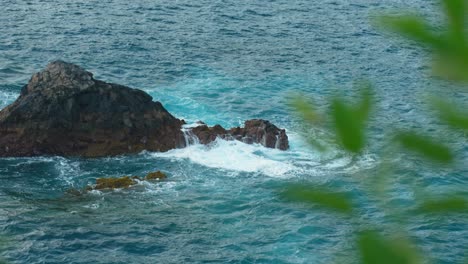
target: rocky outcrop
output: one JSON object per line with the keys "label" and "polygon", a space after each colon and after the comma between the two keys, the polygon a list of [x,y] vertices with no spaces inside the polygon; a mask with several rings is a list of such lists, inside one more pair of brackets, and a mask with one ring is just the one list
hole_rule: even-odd
{"label": "rocky outcrop", "polygon": [[92,185],[89,185],[82,189],[73,189],[67,190],[68,195],[69,194],[78,196],[94,190],[105,190],[124,189],[129,188],[136,185],[140,182],[145,181],[152,182],[165,180],[168,176],[166,174],[160,171],[150,172],[146,176],[142,178],[138,176],[125,176],[114,178],[116,177],[102,178],[96,178],[96,184]]}
{"label": "rocky outcrop", "polygon": [[[186,134],[181,130],[185,122],[176,118],[165,109],[160,102],[154,102],[151,96],[143,91],[94,79],[93,74],[75,65],[61,61],[56,61],[51,63],[42,71],[33,75],[28,84],[24,86],[18,99],[0,112],[0,157],[15,156],[59,155],[66,156],[96,157],[135,153],[145,150],[162,152],[187,145]],[[200,143],[207,144],[219,137],[227,139],[236,139],[248,143],[259,143],[269,148],[288,149],[288,140],[285,131],[264,120],[248,120],[243,128],[238,127],[227,130],[218,125],[213,127],[203,125],[193,129],[193,134],[198,137]]]}
{"label": "rocky outcrop", "polygon": [[157,172],[152,172],[147,174],[144,179],[145,180],[149,181],[152,180],[162,180],[167,178],[166,174],[160,171],[155,171]]}
{"label": "rocky outcrop", "polygon": [[95,157],[139,152],[143,150],[158,151],[165,151],[175,148],[183,138],[181,131],[182,121],[174,117],[164,108],[160,102],[153,102],[152,97],[143,91],[116,84],[108,83],[94,79],[92,74],[75,65],[59,61],[49,63],[46,69],[33,75],[29,82],[22,90],[18,99],[0,112],[0,156],[24,156],[53,155]]}
{"label": "rocky outcrop", "polygon": [[127,188],[131,186],[135,185],[139,182],[144,181],[158,181],[163,180],[167,178],[166,174],[160,171],[152,172],[147,174],[144,178],[137,176],[124,176],[116,178],[97,178],[95,186],[88,186],[84,189],[87,191],[92,190],[115,189]]}
{"label": "rocky outcrop", "polygon": [[221,125],[216,125],[212,127],[202,124],[196,127],[192,128],[192,133],[198,137],[200,143],[204,144],[208,144],[215,140],[218,137],[229,140],[238,140],[248,144],[257,143],[269,148],[276,148],[282,150],[287,150],[289,147],[289,143],[288,138],[284,129],[280,129],[268,121],[260,119],[253,119],[245,122],[244,127],[237,127],[226,130]]}
{"label": "rocky outcrop", "polygon": [[133,185],[137,184],[137,179],[139,179],[135,177],[123,176],[124,177],[114,178],[100,178],[96,179],[96,184],[94,187],[90,186],[85,189],[89,190],[95,190],[112,189],[116,189],[127,188]]}

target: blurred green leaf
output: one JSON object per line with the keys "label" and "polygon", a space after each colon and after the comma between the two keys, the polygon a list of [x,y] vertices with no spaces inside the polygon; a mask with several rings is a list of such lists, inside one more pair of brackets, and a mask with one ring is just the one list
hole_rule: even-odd
{"label": "blurred green leaf", "polygon": [[435,76],[451,81],[454,81],[464,83],[468,82],[468,48],[463,48],[465,49],[458,51],[454,51],[458,48],[451,44],[452,47],[448,49],[450,51],[445,51],[435,52],[433,55],[433,61],[432,70]]}
{"label": "blurred green leaf", "polygon": [[414,152],[418,153],[431,160],[443,163],[448,163],[452,162],[454,158],[451,150],[446,146],[440,143],[435,142],[430,138],[426,136],[419,135],[413,132],[401,132],[397,134],[396,139],[401,143],[403,147]]}
{"label": "blurred green leaf", "polygon": [[341,143],[344,148],[349,151],[354,153],[358,153],[365,147],[365,127],[369,118],[372,106],[372,85],[368,82],[362,81],[358,83],[358,88],[360,91],[360,101],[355,105],[347,104],[342,98],[336,97],[331,101],[331,111],[332,117],[335,127],[337,140]]}
{"label": "blurred green leaf", "polygon": [[415,264],[422,263],[415,250],[406,240],[389,240],[383,237],[376,232],[372,231],[366,231],[359,234],[358,240],[358,244],[361,257],[361,264]]}
{"label": "blurred green leaf", "polygon": [[319,115],[314,108],[312,103],[308,102],[304,97],[300,96],[295,96],[290,102],[291,106],[294,108],[297,113],[299,113],[301,118],[310,123],[314,123],[319,121],[321,119]]}
{"label": "blurred green leaf", "polygon": [[417,211],[424,213],[443,213],[443,214],[447,213],[468,212],[468,204],[467,200],[461,197],[450,197],[439,200],[430,200],[424,201]]}
{"label": "blurred green leaf", "polygon": [[439,118],[449,125],[455,128],[466,130],[468,130],[468,113],[463,113],[457,108],[451,104],[447,102],[443,101],[439,99],[434,98],[431,100],[432,104],[439,113]]}
{"label": "blurred green leaf", "polygon": [[399,16],[382,16],[378,19],[377,24],[381,27],[389,31],[395,32],[400,34],[403,36],[426,45],[432,48],[440,48],[443,46],[443,42],[441,41],[440,37],[433,33],[433,30],[422,18],[415,15],[403,15]]}
{"label": "blurred green leaf", "polygon": [[[289,105],[296,111],[294,112],[300,115],[298,116],[309,124],[314,124],[318,123],[322,121],[322,117],[318,114],[312,103],[307,100],[301,95],[296,95],[289,101]],[[322,144],[315,138],[309,136],[305,138],[308,144],[309,144],[321,152],[325,151],[326,147]]]}
{"label": "blurred green leaf", "polygon": [[291,201],[299,202],[303,202],[316,205],[338,212],[348,214],[352,212],[353,207],[349,199],[346,194],[337,192],[331,191],[325,188],[320,188],[302,185],[293,185],[288,187],[282,194],[283,197]]}
{"label": "blurred green leaf", "polygon": [[465,0],[442,0],[446,13],[447,17],[449,21],[449,28],[451,29],[451,33],[456,35],[461,38],[464,38],[464,32],[463,27],[464,29],[465,15]]}
{"label": "blurred green leaf", "polygon": [[426,23],[424,19],[415,15],[383,16],[378,19],[377,25],[389,31],[395,32],[422,45],[431,49],[433,61],[432,68],[435,75],[451,81],[468,82],[468,47],[466,41],[465,26],[466,0],[443,0],[444,7],[449,21],[447,28],[442,30],[436,30]]}
{"label": "blurred green leaf", "polygon": [[372,107],[373,102],[372,101],[372,94],[373,88],[371,83],[367,81],[361,81],[357,83],[356,84],[356,85],[360,91],[361,95],[361,100],[359,104],[357,109],[358,115],[361,121],[364,122],[368,120],[370,116],[370,114]]}
{"label": "blurred green leaf", "polygon": [[335,98],[332,102],[332,115],[335,126],[338,139],[345,149],[352,152],[357,153],[361,151],[365,144],[364,133],[364,124],[362,120],[356,111],[352,108],[346,105],[341,98]]}

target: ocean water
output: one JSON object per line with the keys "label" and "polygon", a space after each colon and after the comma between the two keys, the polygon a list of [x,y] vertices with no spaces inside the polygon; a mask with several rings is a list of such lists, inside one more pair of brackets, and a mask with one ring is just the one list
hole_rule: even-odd
{"label": "ocean water", "polygon": [[[145,90],[176,116],[191,122],[202,120],[211,125],[236,126],[250,118],[263,118],[287,129],[292,149],[285,152],[254,145],[218,140],[211,146],[196,145],[163,153],[144,152],[137,155],[92,159],[54,157],[12,158],[0,159],[0,235],[7,241],[1,245],[0,257],[14,263],[335,263],[355,263],[353,230],[389,224],[393,215],[378,208],[364,193],[363,179],[375,174],[384,157],[388,155],[395,170],[391,197],[385,203],[401,208],[412,204],[415,194],[408,183],[414,180],[428,193],[439,194],[451,190],[464,190],[468,184],[468,150],[465,134],[439,132],[444,127],[428,113],[424,98],[429,91],[467,104],[467,90],[437,81],[429,81],[424,51],[410,43],[398,41],[370,26],[370,19],[385,10],[409,9],[425,12],[429,20],[440,21],[437,1],[418,0],[400,1],[391,0],[371,1],[242,0],[238,1],[92,0],[86,1],[64,0],[0,0],[0,106],[4,107],[14,101],[32,74],[42,69],[50,61],[60,59],[78,64],[95,74],[96,78]],[[328,96],[338,93],[353,96],[352,81],[366,77],[376,85],[377,105],[370,127],[371,144],[361,157],[355,159],[332,145],[327,153],[321,153],[307,145],[302,136],[304,127],[287,106],[289,95],[299,92],[313,98],[318,108],[326,111]],[[468,224],[464,216],[441,217],[413,216],[403,225],[425,255],[432,256],[434,263],[461,263],[468,255]],[[437,168],[399,153],[380,151],[391,128],[416,128],[448,140],[457,153],[456,168]],[[277,195],[288,184],[299,182],[319,184],[351,193],[361,215],[359,223],[314,207],[286,202]],[[94,183],[95,178],[145,174],[157,170],[167,172],[169,180],[156,183],[143,182],[130,189],[90,193],[80,196],[71,195],[66,191]],[[320,135],[323,131],[307,128],[308,135]]]}

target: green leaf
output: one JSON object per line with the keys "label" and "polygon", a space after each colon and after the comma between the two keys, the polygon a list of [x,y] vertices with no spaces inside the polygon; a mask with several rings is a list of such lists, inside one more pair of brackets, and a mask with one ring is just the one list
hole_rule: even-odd
{"label": "green leaf", "polygon": [[383,28],[400,34],[405,37],[424,44],[429,46],[433,48],[440,48],[443,44],[443,43],[439,36],[435,35],[432,31],[431,27],[421,18],[417,16],[413,15],[404,15],[400,16],[383,16],[379,18],[378,23]]}
{"label": "green leaf", "polygon": [[351,152],[355,153],[359,153],[365,145],[364,132],[364,123],[359,115],[355,110],[348,106],[339,98],[335,98],[332,102],[332,115],[338,139],[345,149]]}
{"label": "green leaf", "polygon": [[401,132],[397,134],[396,139],[401,143],[403,147],[411,151],[418,153],[431,160],[443,163],[448,163],[452,162],[454,158],[452,153],[450,149],[444,145],[440,143],[434,142],[431,138],[424,136],[419,135],[413,132]]}
{"label": "green leaf", "polygon": [[[318,114],[312,103],[306,100],[303,96],[297,95],[292,98],[288,102],[290,106],[294,108],[295,112],[299,115],[299,117],[305,121],[310,124],[314,124],[318,123],[322,121],[322,117]],[[319,152],[324,152],[327,148],[316,139],[311,136],[306,136],[307,143],[316,148]]]}
{"label": "green leaf", "polygon": [[418,211],[422,213],[453,213],[468,212],[468,204],[467,200],[461,197],[450,197],[439,200],[432,200],[424,201],[420,207],[419,207]]}
{"label": "green leaf", "polygon": [[443,0],[443,4],[449,21],[449,26],[452,33],[459,36],[459,37],[464,38],[463,33],[464,29],[465,13],[465,0]]}
{"label": "green leaf", "polygon": [[423,19],[418,16],[412,15],[388,16],[383,16],[378,19],[378,25],[387,30],[395,32],[407,38],[418,42],[423,45],[432,49],[432,69],[434,75],[449,80],[464,83],[468,82],[468,47],[466,42],[465,25],[465,16],[468,6],[465,0],[443,0],[443,2],[449,23],[447,28],[442,31],[438,29],[438,32],[428,25]]}
{"label": "green leaf", "polygon": [[361,81],[357,83],[357,85],[361,92],[361,100],[359,104],[357,109],[357,113],[361,120],[363,122],[367,121],[369,118],[372,107],[373,102],[372,101],[372,94],[373,88],[371,83],[367,81]]}
{"label": "green leaf", "polygon": [[348,105],[342,98],[336,97],[332,100],[331,105],[332,121],[333,119],[337,139],[346,150],[354,153],[358,153],[365,147],[365,126],[369,118],[372,106],[372,87],[370,83],[365,81],[357,83],[361,95],[360,100],[356,105]]}
{"label": "green leaf", "polygon": [[327,209],[342,213],[349,214],[351,213],[353,207],[350,200],[346,194],[332,191],[322,188],[313,187],[302,185],[293,185],[288,187],[282,194],[283,197],[291,201],[299,202],[303,202],[320,206]]}
{"label": "green leaf", "polygon": [[372,231],[365,231],[358,235],[358,245],[361,257],[361,264],[415,264],[422,263],[415,250],[406,240],[389,240],[383,237],[376,232]]}
{"label": "green leaf", "polygon": [[460,44],[457,40],[448,39],[447,44],[447,48],[434,51],[433,56],[433,61],[432,70],[435,76],[451,81],[455,81],[466,84],[468,81],[468,48],[464,44]]}
{"label": "green leaf", "polygon": [[314,123],[320,120],[320,118],[312,104],[305,99],[301,96],[295,96],[290,102],[291,106],[295,109],[296,112],[300,114],[301,118],[311,123]]}
{"label": "green leaf", "polygon": [[459,129],[468,130],[468,113],[463,113],[457,108],[451,104],[447,102],[434,98],[431,100],[434,107],[439,112],[439,116],[441,120],[445,122],[452,127]]}

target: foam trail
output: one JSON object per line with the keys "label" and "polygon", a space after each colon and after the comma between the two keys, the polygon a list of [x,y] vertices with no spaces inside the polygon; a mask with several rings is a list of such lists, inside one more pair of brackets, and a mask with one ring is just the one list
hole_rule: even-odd
{"label": "foam trail", "polygon": [[199,144],[191,145],[185,148],[172,150],[164,153],[151,153],[150,155],[156,157],[182,159],[188,159],[192,162],[198,164],[208,167],[229,170],[244,172],[255,172],[262,173],[269,176],[276,177],[283,177],[287,178],[291,176],[296,168],[291,162],[281,157],[282,151],[274,149],[268,149],[258,144],[250,145],[237,141],[227,141],[218,138],[211,144],[207,146]]}
{"label": "foam trail", "polygon": [[184,125],[181,130],[182,130],[184,136],[185,142],[185,147],[191,146],[192,145],[196,145],[200,144],[198,137],[192,132],[192,128],[198,125]]}
{"label": "foam trail", "polygon": [[[185,159],[197,164],[212,168],[242,172],[259,173],[272,177],[281,178],[320,176],[334,172],[355,170],[361,167],[367,167],[375,165],[375,158],[366,155],[363,159],[356,161],[347,155],[338,150],[330,151],[326,153],[321,153],[310,148],[297,133],[289,133],[290,144],[291,148],[287,151],[263,147],[259,144],[246,144],[237,140],[229,141],[218,138],[209,145],[201,145],[195,135],[185,131],[187,147],[162,153],[148,153],[153,157],[177,160],[181,160]],[[183,128],[189,131],[193,124]]]}
{"label": "foam trail", "polygon": [[4,91],[0,91],[0,109],[2,109],[13,102],[18,96],[19,94],[16,92]]}

